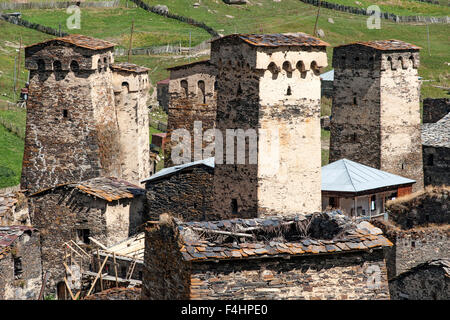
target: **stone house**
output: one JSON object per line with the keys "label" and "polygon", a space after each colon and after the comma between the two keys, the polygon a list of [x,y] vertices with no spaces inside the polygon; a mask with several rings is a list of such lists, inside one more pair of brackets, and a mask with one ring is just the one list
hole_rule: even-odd
{"label": "stone house", "polygon": [[162,169],[144,181],[147,194],[148,212],[150,219],[154,220],[158,220],[160,215],[169,212],[174,216],[184,221],[207,220],[215,220],[220,217],[212,210],[213,206],[213,189],[212,189],[214,173],[214,158],[206,158],[208,159]]}
{"label": "stone house", "polygon": [[169,103],[169,84],[170,78],[168,78],[157,82],[157,100],[159,104],[163,109],[166,113],[168,113]]}
{"label": "stone house", "polygon": [[42,274],[41,257],[39,237],[39,232],[34,228],[26,226],[19,226],[0,226],[0,300],[34,300],[38,299],[42,283]]}
{"label": "stone house", "polygon": [[442,185],[450,185],[450,112],[441,119],[435,123],[424,123],[422,126],[422,143],[423,161],[424,179],[425,185],[433,185],[437,186]]}
{"label": "stone house", "polygon": [[418,76],[418,69],[420,61],[419,51],[420,47],[397,40],[379,40],[381,41],[357,42],[335,47],[333,51],[334,82],[330,142],[330,163],[344,158],[394,174],[402,176],[416,181],[413,187],[413,192],[423,188],[423,175],[420,118],[420,82]]}
{"label": "stone house", "polygon": [[440,259],[442,260],[434,260],[418,265],[403,273],[397,276],[389,282],[389,288],[392,300],[450,300],[450,260]]}
{"label": "stone house", "polygon": [[30,72],[25,144],[21,182],[21,189],[27,189],[31,193],[60,184],[84,180],[101,176],[115,176],[137,183],[146,177],[150,169],[148,113],[146,103],[149,87],[147,69],[129,64],[114,64],[114,44],[106,41],[85,36],[72,34],[25,47],[25,66]]}
{"label": "stone house", "polygon": [[340,209],[347,215],[351,217],[359,217],[370,218],[381,217],[385,215],[385,205],[386,201],[412,193],[412,186],[416,181],[389,173],[345,159],[341,159],[322,167],[322,210],[330,209]]}
{"label": "stone house", "polygon": [[257,299],[389,299],[387,277],[383,248],[393,246],[382,234],[381,230],[366,222],[356,225],[343,215],[332,213],[269,217],[249,219],[237,219],[203,222],[180,222],[167,215],[162,215],[160,221],[149,225],[146,229],[142,299],[215,299],[219,300],[240,299],[250,300]]}
{"label": "stone house", "polygon": [[[214,194],[215,210],[225,218],[234,217],[249,218],[271,213],[291,215],[319,211],[321,206],[320,193],[321,146],[320,141],[320,70],[327,66],[326,42],[304,33],[289,33],[285,34],[233,34],[211,41],[211,63],[217,67],[217,109],[216,126],[226,143],[226,148],[217,145],[215,149],[222,148],[223,159],[215,156]],[[235,140],[238,148],[246,151],[236,155],[233,151],[236,147]]]}
{"label": "stone house", "polygon": [[217,68],[208,60],[168,68],[170,75],[168,91],[169,95],[169,101],[167,131],[167,141],[165,153],[165,167],[181,164],[183,163],[173,163],[171,155],[172,150],[179,142],[179,138],[172,139],[172,133],[178,129],[182,129],[190,135],[188,144],[191,154],[187,155],[182,154],[184,163],[203,159],[203,149],[209,144],[201,138],[206,131],[215,127],[216,111],[216,95],[217,87],[216,80]]}
{"label": "stone house", "polygon": [[450,259],[450,227],[449,223],[450,213],[449,187],[437,187],[433,188],[427,187],[425,191],[418,192],[407,196],[396,199],[387,203],[387,210],[389,214],[389,221],[372,221],[375,225],[383,230],[385,235],[395,246],[386,249],[386,260],[389,280],[411,269],[420,264],[437,259]]}
{"label": "stone house", "polygon": [[[127,182],[116,178],[98,177],[77,183],[60,185],[32,194],[29,199],[30,214],[33,225],[41,231],[41,245],[43,270],[51,272],[46,287],[46,294],[54,293],[59,289],[64,289],[63,279],[65,271],[63,264],[68,242],[72,241],[87,251],[96,247],[96,243],[90,240],[93,239],[105,246],[109,246],[127,238],[136,233],[140,225],[146,221],[146,211],[145,190]],[[87,262],[85,266],[80,266],[81,272],[89,269]]]}

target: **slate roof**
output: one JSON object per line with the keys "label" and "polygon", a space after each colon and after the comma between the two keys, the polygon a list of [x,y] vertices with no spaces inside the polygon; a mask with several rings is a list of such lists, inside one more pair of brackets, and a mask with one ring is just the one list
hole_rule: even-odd
{"label": "slate roof", "polygon": [[426,123],[422,125],[422,144],[428,146],[441,147],[450,148],[450,112],[436,123]]}
{"label": "slate roof", "polygon": [[297,33],[288,33],[280,34],[282,33],[270,34],[234,34],[228,35],[214,40],[211,42],[218,41],[225,39],[239,39],[253,46],[266,47],[293,46],[331,46],[325,42],[320,39],[307,34],[305,33],[299,32]]}
{"label": "slate roof", "polygon": [[27,226],[22,226],[18,225],[20,226],[0,226],[0,258],[1,260],[3,256],[4,258],[4,253],[6,253],[8,249],[15,241],[17,239],[25,232],[28,231],[33,232],[37,230],[35,228]]}
{"label": "slate roof", "polygon": [[4,194],[0,194],[0,217],[1,217],[13,211],[16,204],[17,204],[18,200],[15,194],[13,193],[6,193]]}
{"label": "slate roof", "polygon": [[[237,219],[203,222],[195,222],[177,223],[183,244],[180,250],[185,261],[200,262],[214,260],[245,259],[279,257],[322,254],[329,254],[372,249],[393,246],[391,242],[382,235],[382,231],[365,221],[357,225],[349,218],[337,212],[293,216],[292,217],[278,216],[249,219]],[[300,225],[305,225],[312,219],[319,216],[325,219],[330,218],[341,227],[338,235],[331,239],[314,239],[309,236],[304,236],[297,230],[297,239],[291,239],[270,238],[269,233],[275,229],[281,230],[289,226],[295,228]],[[234,242],[220,240],[221,232],[225,234],[229,232],[236,233]],[[215,241],[204,237],[206,235],[215,233],[219,236]],[[262,238],[258,238],[257,232],[267,232]]]}
{"label": "slate roof", "polygon": [[415,180],[409,179],[354,162],[347,159],[342,159],[322,167],[322,185],[321,187],[322,191],[349,192],[356,193],[380,188],[391,187],[415,183]]}
{"label": "slate roof", "polygon": [[[204,64],[208,65],[210,64],[210,60],[209,59],[207,60],[202,60],[190,63],[179,65],[167,68],[166,70],[175,70],[192,67],[192,66]],[[170,81],[170,79],[165,79],[168,80]]]}
{"label": "slate roof", "polygon": [[92,50],[101,50],[111,48],[115,46],[115,44],[101,39],[93,38],[88,36],[77,34],[72,34],[67,36],[50,39],[42,42],[30,45],[26,47],[27,49],[36,46],[44,44],[48,44],[52,42],[62,42],[75,45],[75,46],[84,48]]}
{"label": "slate roof", "polygon": [[200,166],[202,165],[214,168],[214,157],[210,157],[210,158],[205,159],[188,163],[174,166],[162,169],[150,177],[142,181],[141,183],[143,183],[156,180],[165,177],[169,176],[182,171],[185,169],[196,166]]}
{"label": "slate roof", "polygon": [[111,65],[111,68],[115,70],[119,70],[131,72],[136,73],[144,73],[149,71],[151,69],[144,67],[140,66],[135,64],[124,62],[120,63],[115,63]]}
{"label": "slate roof", "polygon": [[442,268],[443,271],[446,277],[450,278],[450,259],[433,259],[435,260],[430,260],[423,263],[419,264],[404,272],[396,276],[393,280],[396,279],[402,278],[409,275],[414,273],[420,270],[432,268]]}
{"label": "slate roof", "polygon": [[335,48],[355,45],[359,45],[373,48],[374,49],[382,51],[386,51],[409,50],[419,50],[422,48],[420,47],[400,40],[391,39],[387,40],[379,40],[363,42],[355,42],[337,46]]}
{"label": "slate roof", "polygon": [[96,197],[110,202],[123,199],[130,199],[145,194],[145,189],[120,179],[112,177],[97,177],[77,183],[69,183],[56,186],[39,191],[30,196],[36,196],[53,189],[62,188],[72,189],[73,188],[77,189],[81,192],[92,195]]}

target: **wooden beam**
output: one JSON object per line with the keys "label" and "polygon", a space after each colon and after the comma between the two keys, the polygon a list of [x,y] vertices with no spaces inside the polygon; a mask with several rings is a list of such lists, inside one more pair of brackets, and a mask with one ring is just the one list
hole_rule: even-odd
{"label": "wooden beam", "polygon": [[94,281],[91,286],[90,290],[88,292],[87,296],[89,296],[93,289],[95,285],[98,278],[100,277],[102,270],[108,259],[108,258],[107,256],[104,260],[102,265],[96,276],[96,279],[95,277]]}
{"label": "wooden beam", "polygon": [[101,243],[95,239],[91,237],[88,237],[89,239],[102,248],[102,249],[107,250],[108,248]]}
{"label": "wooden beam", "polygon": [[254,238],[254,236],[250,234],[243,233],[239,233],[224,231],[216,230],[206,229],[195,227],[191,228],[194,230],[203,232],[208,233],[218,234],[229,235],[239,237],[245,237]]}
{"label": "wooden beam", "polygon": [[46,282],[47,284],[49,273],[50,275],[49,271],[46,271],[42,284],[38,300],[42,300],[43,299],[43,295]]}
{"label": "wooden beam", "polygon": [[116,283],[116,287],[118,287],[118,275],[117,266],[115,252],[113,252],[113,259],[114,267],[115,275]]}
{"label": "wooden beam", "polygon": [[69,292],[72,299],[73,300],[75,300],[75,298],[71,290],[66,277],[64,277],[64,281],[66,285],[67,289]]}

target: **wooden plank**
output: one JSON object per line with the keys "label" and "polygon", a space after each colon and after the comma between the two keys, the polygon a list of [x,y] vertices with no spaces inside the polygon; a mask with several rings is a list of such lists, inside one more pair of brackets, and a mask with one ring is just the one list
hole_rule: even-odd
{"label": "wooden plank", "polygon": [[69,292],[72,299],[73,300],[75,300],[75,298],[71,290],[66,277],[64,277],[64,281],[66,285],[67,289]]}
{"label": "wooden plank", "polygon": [[107,256],[104,260],[102,265],[96,276],[96,279],[95,277],[94,281],[91,286],[90,290],[88,292],[87,296],[89,296],[93,289],[95,285],[98,278],[100,277],[102,270],[108,259],[108,258]]}
{"label": "wooden plank", "polygon": [[116,283],[116,287],[118,287],[118,275],[117,266],[115,252],[113,252],[113,259],[114,265],[115,275]]}
{"label": "wooden plank", "polygon": [[102,249],[107,250],[109,249],[101,243],[95,239],[91,237],[88,237],[90,240],[102,248]]}
{"label": "wooden plank", "polygon": [[216,230],[205,229],[201,228],[193,227],[192,229],[194,230],[203,232],[208,233],[221,234],[226,235],[230,235],[238,237],[243,237],[254,238],[254,236],[250,234],[240,233],[224,231]]}
{"label": "wooden plank", "polygon": [[81,248],[77,243],[72,240],[70,240],[75,246],[87,256],[90,257],[90,255]]}

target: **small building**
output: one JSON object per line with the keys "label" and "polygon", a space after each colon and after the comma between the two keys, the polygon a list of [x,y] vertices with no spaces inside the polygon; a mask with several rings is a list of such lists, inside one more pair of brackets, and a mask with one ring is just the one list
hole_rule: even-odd
{"label": "small building", "polygon": [[160,149],[164,150],[164,145],[165,147],[167,133],[153,133],[152,136],[152,143],[151,147]]}
{"label": "small building", "polygon": [[148,226],[145,231],[144,275],[142,289],[142,299],[202,299],[222,300],[241,299],[248,300],[263,299],[389,299],[386,269],[382,249],[392,245],[382,234],[381,230],[364,221],[357,225],[348,218],[338,213],[317,213],[290,217],[281,216],[247,219],[238,219],[204,222],[180,222],[167,215],[162,215],[159,222]]}
{"label": "small building", "polygon": [[431,260],[440,259],[450,259],[450,253],[449,249],[450,245],[450,187],[427,187],[425,190],[403,197],[398,198],[387,203],[386,208],[389,213],[389,221],[372,221],[376,226],[383,230],[384,234],[394,245],[394,247],[386,249],[386,260],[389,280],[421,264]]}
{"label": "small building", "polygon": [[321,95],[330,98],[333,96],[333,89],[334,73],[334,69],[331,70],[320,75],[321,83]]}
{"label": "small building", "polygon": [[322,210],[329,208],[338,208],[343,211],[347,216],[354,217],[365,217],[369,218],[379,216],[385,214],[385,204],[387,200],[412,193],[412,186],[416,181],[409,179],[354,162],[347,159],[341,159],[322,167]]}
{"label": "small building", "polygon": [[[33,225],[41,230],[41,244],[43,269],[50,272],[50,276],[46,286],[46,293],[54,294],[59,287],[62,296],[65,288],[64,279],[65,268],[63,264],[65,255],[69,247],[74,249],[81,247],[87,252],[96,246],[94,239],[105,246],[109,246],[123,240],[137,233],[138,227],[146,221],[145,196],[145,190],[139,187],[122,180],[110,177],[99,177],[77,183],[60,185],[40,191],[30,196],[30,213]],[[89,269],[89,265],[80,266],[80,272]]]}
{"label": "small building", "polygon": [[149,218],[153,220],[158,220],[160,215],[164,213],[170,212],[176,217],[185,221],[206,220],[214,220],[218,218],[212,211],[213,195],[214,158],[207,158],[207,159],[162,169],[144,181],[147,194],[148,210]]}
{"label": "small building", "polygon": [[41,256],[39,238],[39,232],[34,228],[27,226],[0,226],[0,300],[34,300],[38,299],[42,283],[42,277]]}
{"label": "small building", "polygon": [[450,112],[447,115],[435,123],[426,123],[422,125],[422,143],[423,161],[424,181],[425,185],[450,185]]}
{"label": "small building", "polygon": [[168,113],[169,103],[169,85],[170,79],[168,78],[157,82],[157,100],[159,104],[163,109],[166,113]]}
{"label": "small building", "polygon": [[397,276],[389,282],[389,287],[392,300],[450,300],[450,259],[439,259],[426,262],[415,267]]}

